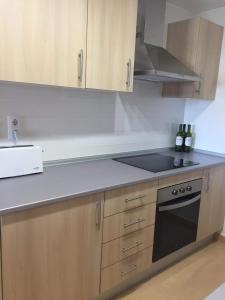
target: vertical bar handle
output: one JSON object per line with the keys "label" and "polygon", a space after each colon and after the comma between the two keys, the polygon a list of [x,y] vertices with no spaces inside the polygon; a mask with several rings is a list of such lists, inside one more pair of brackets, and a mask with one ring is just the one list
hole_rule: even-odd
{"label": "vertical bar handle", "polygon": [[207,178],[207,183],[206,192],[208,193],[209,192],[210,184],[210,171],[208,171]]}
{"label": "vertical bar handle", "polygon": [[127,79],[126,84],[129,89],[131,86],[131,73],[132,63],[130,58],[129,61],[127,63]]}
{"label": "vertical bar handle", "polygon": [[96,204],[96,225],[99,230],[100,230],[101,224],[101,201],[98,201]]}
{"label": "vertical bar handle", "polygon": [[84,60],[83,49],[81,49],[79,54],[78,56],[79,64],[78,69],[79,67],[78,74],[78,79],[81,83],[83,79],[83,64]]}

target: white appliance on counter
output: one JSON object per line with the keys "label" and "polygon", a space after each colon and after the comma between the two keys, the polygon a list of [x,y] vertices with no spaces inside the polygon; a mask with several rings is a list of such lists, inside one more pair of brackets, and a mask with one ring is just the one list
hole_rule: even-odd
{"label": "white appliance on counter", "polygon": [[38,146],[26,145],[24,146],[2,147],[0,147],[0,178],[6,178],[26,175],[38,173],[43,173],[43,167],[42,148]]}

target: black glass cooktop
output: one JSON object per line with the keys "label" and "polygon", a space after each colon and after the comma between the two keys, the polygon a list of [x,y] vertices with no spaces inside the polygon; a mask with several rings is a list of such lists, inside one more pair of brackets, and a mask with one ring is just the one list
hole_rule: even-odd
{"label": "black glass cooktop", "polygon": [[192,166],[200,164],[198,163],[182,159],[174,158],[174,157],[157,154],[144,154],[146,155],[141,155],[126,157],[119,158],[114,160],[125,164],[143,169],[155,173],[173,169],[187,167]]}

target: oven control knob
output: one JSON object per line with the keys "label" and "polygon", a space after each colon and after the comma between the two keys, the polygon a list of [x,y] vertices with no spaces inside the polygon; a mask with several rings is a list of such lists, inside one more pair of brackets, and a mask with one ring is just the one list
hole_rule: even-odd
{"label": "oven control knob", "polygon": [[187,186],[186,190],[189,192],[192,191],[192,186]]}
{"label": "oven control knob", "polygon": [[185,193],[185,188],[181,187],[179,190],[180,193]]}
{"label": "oven control knob", "polygon": [[172,191],[172,195],[178,195],[178,190],[174,189]]}

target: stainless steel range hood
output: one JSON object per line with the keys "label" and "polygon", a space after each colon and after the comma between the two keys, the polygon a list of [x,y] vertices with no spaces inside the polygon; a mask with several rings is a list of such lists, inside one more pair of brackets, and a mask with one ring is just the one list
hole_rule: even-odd
{"label": "stainless steel range hood", "polygon": [[135,66],[134,79],[137,80],[153,81],[158,82],[187,82],[200,81],[200,77],[189,69],[166,50],[162,47],[163,43],[163,37],[165,20],[166,0],[139,0],[139,5],[137,29],[136,51],[135,56]]}

